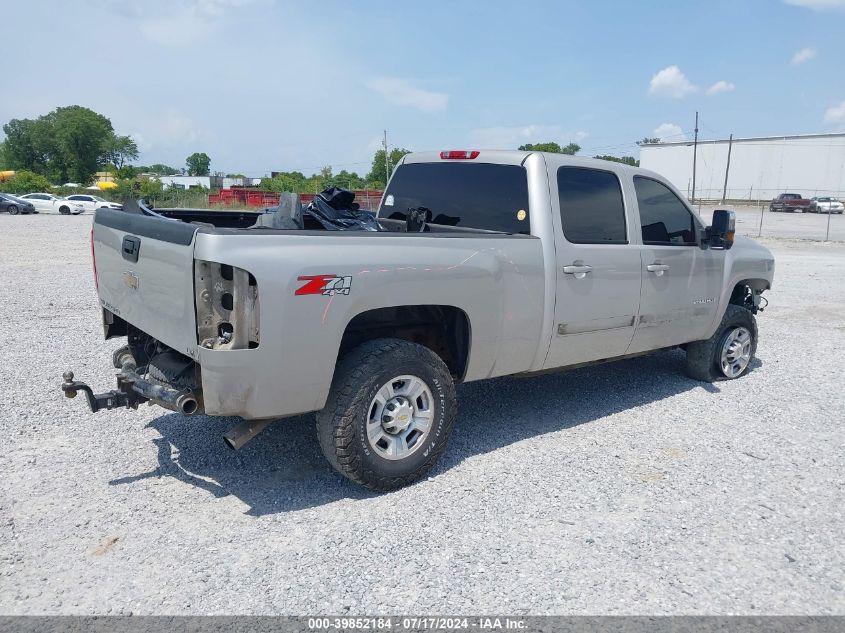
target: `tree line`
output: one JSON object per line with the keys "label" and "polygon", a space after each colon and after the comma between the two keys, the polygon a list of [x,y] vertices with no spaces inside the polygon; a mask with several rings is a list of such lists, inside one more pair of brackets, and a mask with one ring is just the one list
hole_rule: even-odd
{"label": "tree line", "polygon": [[[0,144],[0,167],[18,171],[17,183],[3,183],[15,190],[43,190],[50,182],[58,184],[74,182],[84,186],[91,183],[96,172],[102,170],[112,172],[117,180],[119,192],[136,193],[141,190],[162,190],[158,181],[140,184],[142,174],[165,176],[184,174],[204,177],[211,173],[211,159],[205,152],[195,152],[186,158],[185,167],[179,168],[163,164],[141,165],[131,164],[139,158],[138,146],[130,136],[117,134],[108,118],[88,108],[74,105],[59,108],[34,119],[13,119],[3,126],[6,137]],[[343,169],[336,175],[330,166],[323,167],[318,173],[308,176],[299,171],[277,172],[272,177],[261,179],[260,188],[270,191],[314,192],[334,186],[350,189],[383,189],[395,167],[410,150],[394,147],[386,155],[383,148],[374,153],[369,172],[365,175]],[[562,146],[554,141],[520,145],[519,150],[548,152],[575,155],[582,149],[576,142]],[[631,156],[596,155],[595,158],[638,166],[640,162]],[[644,143],[658,139],[644,139]]]}
{"label": "tree line", "polygon": [[[518,147],[519,150],[526,151],[535,151],[573,155],[577,154],[581,149],[580,145],[572,142],[562,147],[557,142],[544,142],[546,143],[525,144]],[[632,166],[639,166],[639,161],[631,156],[595,155],[593,158],[626,164]],[[652,139],[644,139],[644,142],[648,142]]]}

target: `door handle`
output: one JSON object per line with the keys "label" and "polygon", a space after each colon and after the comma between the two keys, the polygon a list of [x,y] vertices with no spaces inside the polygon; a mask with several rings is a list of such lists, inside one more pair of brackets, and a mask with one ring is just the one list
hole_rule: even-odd
{"label": "door handle", "polygon": [[588,265],[568,265],[563,268],[564,273],[568,274],[572,274],[585,273],[591,272],[592,267]]}
{"label": "door handle", "polygon": [[654,263],[656,264],[647,265],[646,268],[648,272],[654,272],[658,276],[663,276],[664,272],[669,270],[670,266],[666,264],[662,264]]}
{"label": "door handle", "polygon": [[592,267],[588,265],[582,265],[574,264],[572,265],[568,265],[563,267],[563,272],[566,274],[570,274],[574,275],[576,279],[581,279],[585,277],[587,273],[591,272]]}

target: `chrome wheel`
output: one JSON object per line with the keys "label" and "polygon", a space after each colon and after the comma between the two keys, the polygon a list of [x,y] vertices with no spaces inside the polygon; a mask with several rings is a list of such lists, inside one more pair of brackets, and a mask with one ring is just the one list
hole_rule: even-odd
{"label": "chrome wheel", "polygon": [[752,353],[752,339],[750,331],[744,327],[735,327],[728,332],[722,345],[720,360],[720,367],[723,374],[729,378],[735,378],[742,374],[748,366],[750,362]]}
{"label": "chrome wheel", "polygon": [[410,375],[403,375],[392,379],[381,387],[370,404],[366,428],[368,440],[371,447],[378,455],[389,460],[399,460],[408,457],[423,445],[429,433],[433,417],[433,398],[431,390],[420,378]]}

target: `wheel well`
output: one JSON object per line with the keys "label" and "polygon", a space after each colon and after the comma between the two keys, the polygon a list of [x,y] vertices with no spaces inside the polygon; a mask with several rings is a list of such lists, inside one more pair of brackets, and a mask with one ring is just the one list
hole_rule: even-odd
{"label": "wheel well", "polygon": [[762,292],[770,287],[768,281],[761,279],[748,279],[738,282],[733,288],[729,303],[744,307],[756,313],[759,307],[760,296]]}
{"label": "wheel well", "polygon": [[465,374],[469,352],[470,323],[464,311],[452,306],[436,305],[408,305],[381,308],[363,312],[352,319],[345,329],[340,348],[340,356],[368,340],[387,337],[402,339],[426,346],[441,357],[456,380],[461,380]]}

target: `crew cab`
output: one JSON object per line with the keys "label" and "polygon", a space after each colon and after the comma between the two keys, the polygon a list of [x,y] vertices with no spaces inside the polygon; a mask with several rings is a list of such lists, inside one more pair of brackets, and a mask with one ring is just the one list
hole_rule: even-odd
{"label": "crew cab", "polygon": [[770,212],[803,212],[808,210],[811,204],[811,200],[804,198],[801,194],[795,193],[780,193],[770,204]]}
{"label": "crew cab", "polygon": [[[273,419],[315,411],[320,445],[329,462],[343,475],[372,489],[389,490],[409,483],[426,474],[444,450],[457,413],[455,384],[515,374],[529,374],[634,356],[676,346],[686,347],[688,375],[703,381],[736,379],[750,369],[757,344],[756,314],[774,277],[774,258],[766,248],[734,234],[733,211],[717,210],[708,227],[673,185],[656,173],[606,161],[527,151],[446,151],[408,154],[397,167],[383,195],[377,217],[381,230],[315,230],[302,222],[298,201],[284,198],[273,214],[154,209],[126,204],[125,210],[98,209],[93,222],[92,251],[106,338],[125,337],[128,344],[115,353],[118,388],[98,395],[67,371],[62,388],[69,397],[83,390],[93,410],[135,406],[145,400],[188,415],[239,416],[245,420],[224,436],[231,447],[240,447]],[[282,214],[284,222],[265,221]]]}

